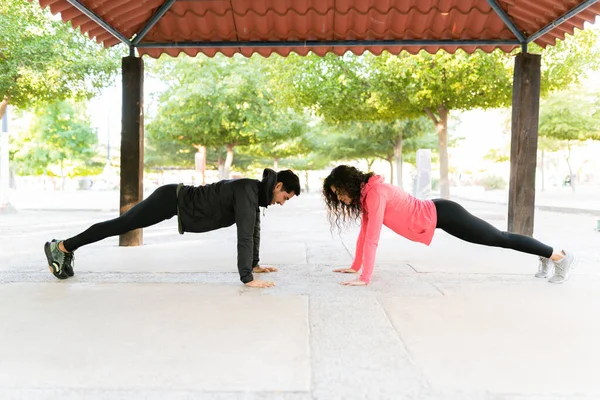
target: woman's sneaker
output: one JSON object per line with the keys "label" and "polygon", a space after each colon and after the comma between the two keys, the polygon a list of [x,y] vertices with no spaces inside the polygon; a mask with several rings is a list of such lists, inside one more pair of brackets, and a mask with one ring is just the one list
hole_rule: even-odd
{"label": "woman's sneaker", "polygon": [[547,278],[551,275],[553,267],[553,262],[549,258],[541,257],[540,255],[539,260],[538,271],[535,275],[536,278]]}
{"label": "woman's sneaker", "polygon": [[52,273],[56,278],[61,279],[67,279],[69,276],[65,270],[65,266],[67,263],[67,254],[61,251],[58,247],[59,241],[53,240],[50,242],[46,242],[44,246],[44,251],[46,255],[48,262],[49,268]]}
{"label": "woman's sneaker", "polygon": [[558,261],[553,261],[555,269],[555,273],[548,281],[551,283],[556,283],[558,284],[566,282],[569,278],[570,273],[574,266],[575,261],[575,257],[573,253],[563,250],[564,257]]}

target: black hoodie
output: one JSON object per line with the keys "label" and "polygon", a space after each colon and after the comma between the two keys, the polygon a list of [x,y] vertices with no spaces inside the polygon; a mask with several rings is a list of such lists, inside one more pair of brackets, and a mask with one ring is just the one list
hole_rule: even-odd
{"label": "black hoodie", "polygon": [[203,186],[188,186],[180,184],[177,189],[178,205],[178,218],[179,232],[205,232],[237,224],[237,235],[238,269],[242,283],[253,281],[252,268],[258,264],[259,258],[260,232],[260,217],[259,206],[266,207],[271,203],[276,182],[276,172],[270,169],[264,169],[262,181],[247,179],[223,180],[216,183]]}

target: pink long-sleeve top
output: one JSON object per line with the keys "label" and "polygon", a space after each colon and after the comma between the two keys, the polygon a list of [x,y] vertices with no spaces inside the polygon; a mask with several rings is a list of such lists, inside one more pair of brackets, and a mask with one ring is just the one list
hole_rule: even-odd
{"label": "pink long-sleeve top", "polygon": [[381,176],[375,175],[365,184],[361,191],[361,200],[362,214],[361,227],[356,247],[355,258],[351,268],[357,271],[363,268],[360,280],[366,283],[370,283],[375,261],[375,257],[382,226],[383,224],[400,235],[410,240],[423,243],[427,245],[431,244],[437,221],[437,215],[434,203],[430,200],[419,200],[395,186],[385,183]]}

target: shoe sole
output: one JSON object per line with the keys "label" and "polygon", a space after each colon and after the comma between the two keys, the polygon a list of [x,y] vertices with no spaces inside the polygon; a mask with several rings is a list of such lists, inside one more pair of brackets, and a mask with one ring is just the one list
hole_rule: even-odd
{"label": "shoe sole", "polygon": [[68,277],[64,272],[59,269],[59,265],[53,261],[52,255],[50,247],[50,242],[46,242],[44,246],[44,251],[46,255],[50,272],[57,278],[63,280],[68,278]]}

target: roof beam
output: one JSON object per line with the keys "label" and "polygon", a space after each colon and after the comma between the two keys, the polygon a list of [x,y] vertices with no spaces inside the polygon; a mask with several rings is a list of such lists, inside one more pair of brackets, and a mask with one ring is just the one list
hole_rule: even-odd
{"label": "roof beam", "polygon": [[138,45],[139,43],[146,35],[152,28],[163,16],[171,7],[177,0],[166,0],[165,2],[157,11],[147,22],[141,31],[133,38],[132,42],[134,46]]}
{"label": "roof beam", "polygon": [[122,42],[130,46],[132,45],[131,41],[109,24],[103,19],[96,14],[86,6],[82,4],[79,0],[65,0],[70,4],[84,14]]}
{"label": "roof beam", "polygon": [[530,43],[533,42],[556,27],[570,19],[591,6],[598,2],[598,0],[584,0],[583,2],[576,6],[572,9],[568,11],[563,15],[559,17],[528,37],[526,42]]}
{"label": "roof beam", "polygon": [[363,47],[396,46],[410,47],[421,46],[438,46],[442,47],[461,46],[518,46],[522,44],[516,40],[372,40],[362,41],[358,40],[336,41],[327,40],[323,41],[313,41],[258,41],[236,42],[232,41],[196,42],[149,43],[141,43],[136,46],[138,48],[226,48],[239,47],[243,48],[258,47],[274,47],[278,48],[287,47]]}
{"label": "roof beam", "polygon": [[500,7],[496,0],[487,0],[487,2],[490,6],[506,25],[521,43],[526,43],[527,39],[522,32],[520,32],[516,25],[510,18],[506,12]]}

